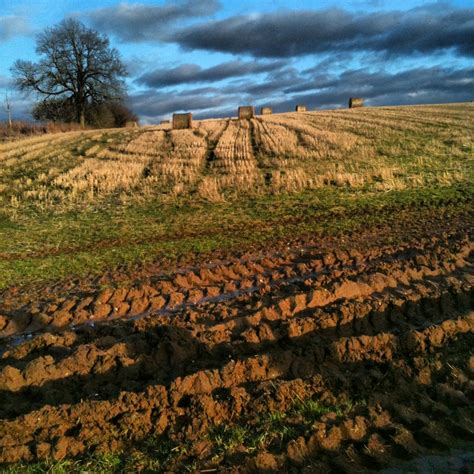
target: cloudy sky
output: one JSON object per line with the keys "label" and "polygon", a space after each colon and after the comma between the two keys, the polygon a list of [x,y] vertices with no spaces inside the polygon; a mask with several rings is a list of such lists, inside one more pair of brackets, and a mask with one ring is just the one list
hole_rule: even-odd
{"label": "cloudy sky", "polygon": [[[0,0],[0,98],[10,89],[15,117],[26,117],[34,97],[23,97],[11,87],[10,67],[17,58],[35,61],[35,34],[70,16],[109,36],[112,45],[118,49],[128,69],[129,103],[144,123],[154,123],[177,111],[193,111],[197,117],[215,117],[233,115],[238,104],[272,105],[275,111],[292,110],[296,103],[303,103],[312,109],[346,107],[349,96],[363,96],[369,105],[388,105],[466,101],[474,99],[474,9],[470,0],[461,0],[437,3],[408,0],[393,2],[377,0],[312,0],[143,0],[139,2],[76,0]],[[6,117],[1,108],[0,120]]]}

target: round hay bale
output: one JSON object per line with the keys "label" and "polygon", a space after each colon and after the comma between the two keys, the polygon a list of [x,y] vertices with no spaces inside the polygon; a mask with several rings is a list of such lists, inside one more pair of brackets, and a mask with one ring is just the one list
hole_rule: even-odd
{"label": "round hay bale", "polygon": [[174,113],[173,116],[172,128],[175,129],[188,129],[192,128],[192,113]]}
{"label": "round hay bale", "polygon": [[187,114],[173,114],[173,130],[179,130],[185,128],[193,128],[193,114],[189,113],[185,113]]}
{"label": "round hay bale", "polygon": [[363,107],[363,98],[359,98],[351,97],[349,100],[349,108],[352,108]]}
{"label": "round hay bale", "polygon": [[241,119],[249,119],[253,118],[255,114],[253,106],[240,106],[238,109],[238,118]]}

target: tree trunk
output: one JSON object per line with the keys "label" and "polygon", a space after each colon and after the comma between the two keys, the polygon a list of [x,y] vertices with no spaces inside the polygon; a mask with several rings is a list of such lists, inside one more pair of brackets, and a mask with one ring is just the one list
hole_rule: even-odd
{"label": "tree trunk", "polygon": [[83,97],[76,97],[75,104],[76,102],[76,118],[78,123],[80,124],[81,128],[85,128],[85,103],[84,99],[81,98]]}
{"label": "tree trunk", "polygon": [[11,110],[11,104],[10,99],[8,96],[8,94],[6,94],[5,99],[6,106],[6,110],[8,115],[8,124],[10,131],[13,127]]}

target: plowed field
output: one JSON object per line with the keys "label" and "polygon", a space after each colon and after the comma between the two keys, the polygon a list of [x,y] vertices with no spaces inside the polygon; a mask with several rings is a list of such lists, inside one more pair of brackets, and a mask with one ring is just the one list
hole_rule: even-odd
{"label": "plowed field", "polygon": [[219,260],[164,275],[153,275],[142,285],[78,294],[67,290],[68,296],[35,300],[2,320],[4,337],[0,376],[1,460],[5,462],[51,457],[59,459],[92,451],[117,451],[145,443],[152,450],[170,449],[158,462],[173,470],[185,465],[201,468],[233,466],[235,471],[245,471],[253,467],[281,469],[304,465],[331,470],[380,467],[427,452],[452,447],[473,439],[474,314],[472,310],[472,242],[461,219],[400,245],[344,245],[345,250],[322,251],[313,243],[281,251],[251,255],[241,259]]}
{"label": "plowed field", "polygon": [[[0,296],[0,463],[11,472],[55,469],[95,472],[364,472],[405,465],[412,460],[429,459],[443,471],[446,459],[461,472],[470,472],[474,450],[474,367],[473,232],[472,191],[463,189],[462,193],[408,203],[397,203],[376,212],[370,205],[354,213],[332,206],[328,215],[355,220],[354,228],[313,232],[303,217],[296,214],[287,223],[293,235],[275,235],[271,241],[221,249],[178,261],[170,258],[146,265],[110,269],[106,274],[70,277],[5,287]],[[226,176],[238,176],[242,189],[259,187],[254,138],[268,134],[268,147],[281,157],[284,153],[264,121],[222,123],[212,151],[211,168],[221,161],[225,169],[214,170],[219,194],[227,185]],[[274,116],[271,123],[294,123],[295,147],[312,136],[303,123],[291,117]],[[183,183],[195,182],[202,156],[192,152]],[[226,132],[234,137],[231,153],[225,145]]]}

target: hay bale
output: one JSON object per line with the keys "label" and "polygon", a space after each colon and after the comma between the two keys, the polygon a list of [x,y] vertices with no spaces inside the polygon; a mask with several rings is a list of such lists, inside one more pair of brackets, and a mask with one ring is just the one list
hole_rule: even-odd
{"label": "hay bale", "polygon": [[272,113],[272,108],[270,107],[262,107],[261,110],[261,115],[273,114]]}
{"label": "hay bale", "polygon": [[241,119],[249,119],[253,118],[255,114],[254,111],[254,107],[252,106],[240,106],[238,109],[238,118]]}
{"label": "hay bale", "polygon": [[357,98],[351,97],[349,100],[349,108],[352,108],[363,107],[363,98]]}
{"label": "hay bale", "polygon": [[307,110],[306,106],[304,105],[297,105],[295,109],[297,113],[298,112],[306,112]]}
{"label": "hay bale", "polygon": [[161,125],[170,124],[170,120],[161,120],[159,124]]}
{"label": "hay bale", "polygon": [[138,122],[136,121],[128,121],[125,123],[125,127],[128,128],[137,128],[138,126]]}
{"label": "hay bale", "polygon": [[175,129],[187,129],[192,128],[192,113],[182,113],[178,114],[176,112],[173,116],[172,128]]}

